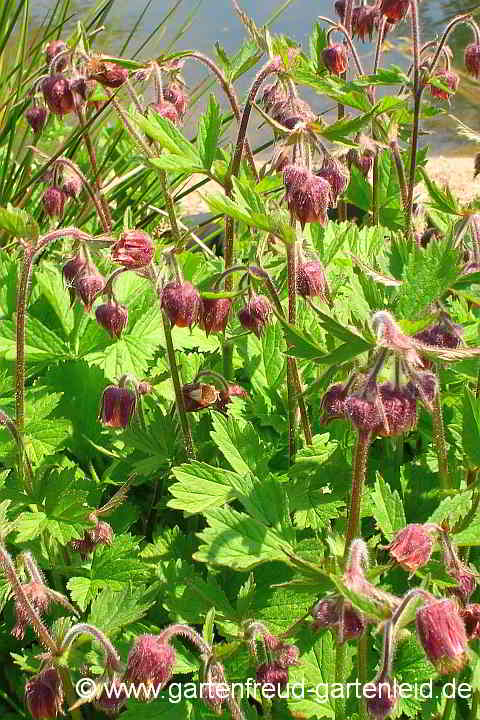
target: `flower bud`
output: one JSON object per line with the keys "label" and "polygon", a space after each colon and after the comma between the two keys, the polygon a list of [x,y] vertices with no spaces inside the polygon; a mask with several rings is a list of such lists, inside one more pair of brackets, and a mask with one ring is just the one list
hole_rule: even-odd
{"label": "flower bud", "polygon": [[64,177],[62,188],[63,191],[66,196],[73,199],[77,199],[81,192],[83,188],[83,184],[81,179],[76,173],[72,172],[67,172]]}
{"label": "flower bud", "polygon": [[84,532],[83,538],[79,539],[74,539],[70,541],[70,545],[73,550],[80,553],[84,560],[99,545],[104,545],[111,546],[114,536],[113,530],[109,523],[100,520],[99,521],[94,512],[89,518],[95,523],[95,527]]}
{"label": "flower bud", "polygon": [[411,380],[407,384],[406,388],[414,397],[418,397],[423,400],[432,403],[436,396],[438,387],[438,382],[436,377],[433,373],[427,372],[418,372],[415,377],[415,384]]}
{"label": "flower bud", "polygon": [[[158,636],[151,634],[145,634],[137,637],[128,655],[125,682],[133,684],[138,687],[143,683],[145,688],[152,687],[160,690],[171,678],[176,659],[175,650],[167,643],[161,641]],[[149,699],[147,695],[144,699]]]}
{"label": "flower bud", "polygon": [[48,115],[48,111],[46,107],[37,105],[28,109],[25,114],[25,117],[28,123],[34,132],[37,133],[41,132],[45,126],[47,119]]}
{"label": "flower bud", "polygon": [[464,59],[465,67],[468,73],[472,75],[477,79],[480,77],[480,45],[476,43],[471,43],[465,48],[464,55]]}
{"label": "flower bud", "polygon": [[114,428],[126,428],[129,424],[130,420],[134,413],[136,408],[136,398],[135,393],[127,388],[114,385],[110,385],[105,388],[102,398],[100,413],[100,421],[106,426]]}
{"label": "flower bud", "polygon": [[183,86],[177,82],[172,82],[163,89],[163,96],[165,100],[173,104],[179,117],[182,121],[188,105],[188,97]]}
{"label": "flower bud", "polygon": [[480,604],[474,603],[466,605],[466,607],[460,609],[460,615],[464,623],[468,640],[471,640],[480,638]]}
{"label": "flower bud", "polygon": [[345,414],[352,424],[355,427],[361,431],[375,433],[379,431],[383,426],[383,421],[376,403],[374,400],[363,396],[362,393],[353,393],[347,396],[344,404]]}
{"label": "flower bud", "polygon": [[[50,600],[48,595],[47,588],[42,582],[33,582],[22,585],[23,590],[31,604],[38,614],[42,616],[47,612],[50,604]],[[23,639],[26,629],[30,622],[30,615],[24,606],[21,598],[15,597],[15,612],[16,622],[11,632],[14,637],[18,639]]]}
{"label": "flower bud", "polygon": [[322,417],[321,424],[326,424],[331,420],[336,419],[345,418],[345,400],[347,396],[347,390],[345,384],[341,383],[336,383],[329,387],[329,388],[324,395],[321,402]]}
{"label": "flower bud", "polygon": [[370,171],[373,166],[374,154],[372,151],[368,150],[362,151],[364,152],[359,152],[354,149],[350,149],[347,154],[347,162],[350,167],[354,166],[358,168],[365,178],[367,178]]}
{"label": "flower bud", "polygon": [[109,716],[116,716],[124,706],[128,700],[126,686],[116,679],[108,681],[108,695],[104,685],[100,694],[95,700],[93,704],[95,709],[99,710]]}
{"label": "flower bud", "polygon": [[283,688],[287,685],[289,679],[288,670],[280,665],[278,662],[266,662],[257,667],[256,674],[256,680],[266,692],[270,693],[271,690],[278,695]]}
{"label": "flower bud", "polygon": [[200,697],[214,714],[221,715],[223,711],[223,706],[228,696],[228,689],[224,682],[210,682],[201,684],[200,689]]}
{"label": "flower bud", "polygon": [[149,106],[156,113],[162,117],[167,119],[171,121],[174,125],[178,124],[180,119],[177,111],[175,106],[170,102],[164,101],[160,103],[153,103]]}
{"label": "flower bud", "polygon": [[428,563],[432,554],[434,543],[432,536],[432,528],[422,524],[411,523],[397,533],[391,543],[383,548],[389,550],[391,556],[405,569],[409,572],[414,572],[419,568]]}
{"label": "flower bud", "polygon": [[110,299],[109,301],[97,307],[95,313],[97,322],[109,333],[112,338],[119,339],[127,324],[128,320],[128,309],[124,306],[119,304],[115,301]]}
{"label": "flower bud", "polygon": [[344,600],[339,596],[333,596],[324,599],[315,604],[310,612],[314,620],[311,627],[315,630],[326,629],[336,629],[341,635],[341,641],[353,639],[360,637],[364,632],[367,624],[365,616],[361,612],[356,610],[349,602]]}
{"label": "flower bud", "polygon": [[388,22],[392,24],[404,19],[410,7],[410,0],[381,0],[380,7],[380,13],[385,16]]}
{"label": "flower bud", "polygon": [[52,718],[56,718],[59,714],[63,714],[63,704],[64,700],[62,683],[57,670],[53,666],[43,670],[28,681],[25,688],[25,703],[31,715],[34,720],[47,720]]}
{"label": "flower bud", "polygon": [[274,106],[271,111],[272,118],[291,131],[298,123],[307,124],[314,121],[316,117],[307,102],[299,98],[293,97],[285,101]]}
{"label": "flower bud", "polygon": [[315,173],[317,177],[323,178],[330,184],[332,192],[332,203],[335,207],[338,199],[338,198],[347,188],[349,181],[349,172],[345,166],[331,158],[332,159],[325,160],[322,169]]}
{"label": "flower bud", "polygon": [[340,75],[347,71],[348,63],[348,55],[346,47],[341,43],[335,43],[326,47],[322,52],[322,59],[327,69],[332,73],[336,75]]}
{"label": "flower bud", "polygon": [[217,299],[202,299],[202,310],[200,320],[200,325],[205,331],[207,336],[212,332],[225,332],[228,321],[232,303],[231,299],[227,298],[221,298]]}
{"label": "flower bud", "polygon": [[300,652],[298,647],[292,644],[284,644],[282,643],[276,652],[275,657],[277,663],[282,667],[287,668],[291,666],[296,666],[298,663]]}
{"label": "flower bud", "polygon": [[215,410],[227,414],[227,407],[228,405],[234,397],[240,397],[245,398],[249,396],[248,392],[242,387],[236,384],[229,384],[228,391],[224,389],[220,390],[219,393],[218,398],[215,404]]}
{"label": "flower bud", "polygon": [[318,222],[323,226],[327,221],[327,209],[333,202],[332,190],[329,182],[324,179],[313,174],[306,168],[291,164],[286,167],[283,174],[288,208],[291,214],[298,219],[303,229],[307,222]]}
{"label": "flower bud", "polygon": [[65,193],[60,188],[55,186],[51,186],[45,190],[42,200],[44,210],[47,215],[52,218],[62,218],[63,216],[66,197]]}
{"label": "flower bud", "polygon": [[359,5],[354,7],[352,13],[352,37],[357,37],[364,43],[367,34],[370,42],[372,39],[374,31],[378,30],[379,24],[379,11],[377,6]]}
{"label": "flower bud", "polygon": [[417,417],[416,406],[416,400],[406,388],[400,387],[396,387],[391,383],[383,383],[379,388],[380,396],[386,421],[377,431],[382,436],[396,436],[412,429],[416,424]]}
{"label": "flower bud", "polygon": [[153,389],[151,384],[149,382],[145,381],[140,381],[142,382],[138,383],[137,390],[138,394],[143,396],[152,393]]}
{"label": "flower bud", "polygon": [[[396,703],[396,696],[394,683],[388,678],[384,678],[369,684],[368,698],[366,704],[368,712],[374,720],[383,720],[394,710]],[[372,692],[369,691],[371,687]],[[373,694],[373,688],[375,691]]]}
{"label": "flower bud", "polygon": [[476,587],[476,576],[463,562],[458,555],[458,552],[447,534],[442,536],[444,548],[444,561],[446,570],[449,576],[455,579],[457,583],[456,587],[451,589],[451,592],[458,597],[464,603],[468,602]]}
{"label": "flower bud", "polygon": [[430,92],[432,96],[440,99],[449,100],[452,93],[455,93],[458,87],[459,82],[459,78],[456,73],[446,70],[442,70],[435,73],[434,77],[442,82],[451,92],[442,89],[432,84],[429,84]]}
{"label": "flower bud", "polygon": [[261,101],[266,112],[270,113],[275,106],[285,103],[288,99],[288,95],[284,85],[280,82],[267,84],[264,88]]}
{"label": "flower bud", "polygon": [[238,318],[243,328],[253,332],[259,338],[260,338],[269,320],[272,311],[272,307],[267,297],[263,295],[252,294],[251,298],[238,314]]}
{"label": "flower bud", "polygon": [[68,79],[63,74],[55,74],[46,78],[42,83],[42,90],[46,104],[52,113],[61,116],[68,114],[75,109],[75,103]]}
{"label": "flower bud", "polygon": [[116,262],[130,269],[135,269],[143,267],[150,263],[154,255],[154,246],[151,237],[146,233],[140,230],[129,230],[122,233],[119,239],[112,248],[112,259]]}
{"label": "flower bud", "polygon": [[453,349],[457,348],[461,343],[459,335],[464,331],[461,325],[452,325],[452,329],[451,329],[442,323],[438,323],[415,334],[413,338],[429,346]]}
{"label": "flower bud", "polygon": [[115,89],[123,85],[128,80],[128,70],[113,62],[105,62],[100,58],[93,58],[87,67],[87,77],[96,81],[105,87]]}
{"label": "flower bud", "polygon": [[84,271],[88,264],[84,257],[79,253],[73,257],[63,266],[62,272],[65,283],[71,285],[75,280],[78,275]]}
{"label": "flower bud", "polygon": [[305,298],[308,297],[320,297],[325,300],[327,292],[327,284],[324,269],[322,263],[315,261],[311,261],[306,263],[302,263],[297,266],[296,279],[296,286],[298,294]]}
{"label": "flower bud", "polygon": [[200,295],[194,286],[188,282],[184,282],[172,281],[163,288],[161,296],[161,307],[166,313],[172,325],[179,327],[191,327],[198,322],[201,316],[202,302]]}
{"label": "flower bud", "polygon": [[428,658],[440,674],[446,674],[455,673],[461,670],[467,662],[468,641],[464,623],[458,612],[454,602],[447,599],[440,599],[431,602],[418,610],[416,614],[416,624],[418,637]]}
{"label": "flower bud", "polygon": [[102,291],[105,286],[105,278],[99,273],[94,265],[88,263],[82,272],[77,274],[73,282],[73,286],[78,296],[84,304],[86,312],[90,312],[93,303],[97,295]]}
{"label": "flower bud", "polygon": [[218,390],[212,385],[201,383],[190,383],[183,385],[182,390],[186,412],[189,412],[201,410],[211,406],[217,402],[219,394]]}
{"label": "flower bud", "polygon": [[[60,40],[54,40],[49,42],[45,49],[46,62],[50,66],[51,62],[61,53],[67,50],[67,46],[65,42]],[[55,65],[55,71],[59,73],[63,71],[67,67],[68,61],[67,55],[63,55],[58,61]]]}
{"label": "flower bud", "polygon": [[85,77],[81,76],[70,81],[70,87],[73,92],[77,93],[83,102],[87,102],[89,98],[95,90],[96,84],[95,80],[89,80]]}

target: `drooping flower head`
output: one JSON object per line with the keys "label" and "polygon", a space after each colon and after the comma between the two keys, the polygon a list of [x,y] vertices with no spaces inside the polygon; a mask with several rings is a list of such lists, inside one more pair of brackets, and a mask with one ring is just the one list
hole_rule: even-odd
{"label": "drooping flower head", "polygon": [[401,530],[397,532],[391,543],[385,547],[396,561],[409,572],[415,572],[418,568],[422,567],[429,562],[433,551],[434,541],[433,533],[434,527],[427,524],[421,524],[411,523]]}
{"label": "drooping flower head", "polygon": [[250,299],[243,308],[239,311],[238,316],[240,322],[243,328],[253,332],[257,337],[261,337],[272,313],[272,307],[269,300],[266,296],[253,293]]}
{"label": "drooping flower head", "polygon": [[114,261],[130,269],[137,269],[148,265],[151,261],[154,255],[154,245],[152,239],[146,232],[139,230],[127,230],[121,234],[119,239],[112,248],[111,254]]}
{"label": "drooping flower head", "polygon": [[30,679],[27,683],[25,689],[25,703],[31,715],[34,720],[48,720],[52,718],[56,718],[59,714],[63,714],[63,705],[64,699],[63,688],[60,676],[55,667],[48,667]]}
{"label": "drooping flower head", "polygon": [[75,103],[69,80],[63,74],[59,73],[45,78],[42,83],[42,90],[45,101],[49,109],[53,114],[61,116],[71,113],[75,108]]}
{"label": "drooping flower head", "polygon": [[177,280],[168,283],[162,290],[161,299],[161,307],[165,310],[172,325],[179,327],[191,327],[200,320],[202,307],[202,301],[200,295],[195,287],[190,283],[185,281],[183,282]]}
{"label": "drooping flower head", "polygon": [[283,175],[286,192],[285,196],[290,213],[299,221],[303,229],[307,222],[317,222],[323,225],[327,222],[327,210],[333,203],[333,197],[331,185],[327,180],[314,174],[304,167],[291,164],[285,167]]}
{"label": "drooping flower head", "polygon": [[447,599],[441,599],[430,602],[416,611],[416,624],[418,637],[428,658],[440,674],[456,673],[462,669],[467,661],[468,640],[464,623],[458,612],[455,602]]}

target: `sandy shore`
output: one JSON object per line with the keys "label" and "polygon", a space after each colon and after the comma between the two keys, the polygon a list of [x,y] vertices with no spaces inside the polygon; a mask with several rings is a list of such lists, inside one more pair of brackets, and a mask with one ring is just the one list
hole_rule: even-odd
{"label": "sandy shore", "polygon": [[[461,203],[469,203],[475,196],[480,195],[480,174],[474,181],[473,174],[473,155],[463,156],[451,156],[439,155],[431,157],[427,164],[426,169],[432,179],[442,186],[448,184],[454,195],[458,197]],[[182,200],[182,208],[185,214],[190,215],[209,211],[198,192],[193,192]],[[218,185],[212,182],[203,186],[201,192],[213,192],[218,190]],[[195,176],[190,180],[189,185],[193,185],[202,180],[201,176]],[[422,192],[422,197],[426,197],[422,183],[418,189]]]}

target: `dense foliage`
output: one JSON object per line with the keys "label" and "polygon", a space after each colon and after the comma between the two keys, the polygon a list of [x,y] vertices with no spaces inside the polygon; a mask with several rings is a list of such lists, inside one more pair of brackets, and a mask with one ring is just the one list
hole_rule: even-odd
{"label": "dense foliage", "polygon": [[[463,205],[424,171],[428,149],[417,144],[423,123],[442,112],[458,85],[446,40],[461,22],[472,28],[473,41],[465,50],[465,68],[475,80],[480,76],[480,31],[469,14],[453,19],[438,42],[420,44],[416,0],[388,0],[354,7],[351,0],[335,2],[336,21],[322,18],[314,24],[308,49],[259,27],[233,2],[249,38],[232,58],[217,44],[215,60],[194,51],[158,55],[148,63],[96,53],[94,43],[113,3],[105,1],[67,37],[63,30],[69,2],[59,3],[39,39],[29,37],[28,2],[7,0],[0,15],[0,52],[10,45],[16,28],[16,55],[0,76],[3,123],[0,133],[0,495],[1,717],[6,719],[66,715],[79,720],[119,714],[123,718],[336,718],[477,718],[480,696],[480,605],[476,585],[480,539],[478,472],[480,465],[480,207]],[[412,68],[382,67],[384,37],[402,19],[412,31]],[[182,67],[191,61],[205,65],[216,84],[200,117],[182,79]],[[306,87],[335,102],[339,116],[329,122],[301,97]],[[269,124],[274,139],[260,155],[249,142],[249,121]],[[189,218],[183,200],[199,188],[212,214]],[[374,65],[367,75],[353,41],[374,39]],[[239,78],[254,68],[256,75],[242,104],[235,91]],[[416,190],[423,179],[429,201],[420,204]],[[182,129],[185,116],[193,119],[195,138]]]}

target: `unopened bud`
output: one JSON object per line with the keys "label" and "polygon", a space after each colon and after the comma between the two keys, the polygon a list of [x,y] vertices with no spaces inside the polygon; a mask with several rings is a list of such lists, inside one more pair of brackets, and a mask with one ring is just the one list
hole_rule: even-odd
{"label": "unopened bud", "polygon": [[348,55],[346,46],[341,43],[335,43],[325,48],[322,52],[322,58],[325,65],[330,72],[336,75],[340,75],[347,71],[348,63]]}
{"label": "unopened bud", "polygon": [[251,298],[238,314],[238,318],[243,328],[253,332],[259,339],[263,333],[272,312],[272,307],[269,300],[266,296],[253,294]]}
{"label": "unopened bud", "polygon": [[456,605],[453,601],[446,599],[442,599],[433,601],[417,610],[416,617],[417,634],[428,658],[440,674],[447,674],[459,672],[463,668],[467,661],[468,640],[464,623],[458,612]]}
{"label": "unopened bud", "polygon": [[328,181],[311,173],[307,168],[291,164],[284,169],[284,182],[286,190],[286,201],[291,214],[298,219],[303,229],[307,222],[318,222],[322,225],[326,224],[328,207],[333,203],[332,189]]}
{"label": "unopened bud", "polygon": [[256,671],[256,681],[269,693],[271,689],[277,696],[283,688],[285,688],[289,680],[288,669],[284,668],[277,662],[269,662],[259,665]]}
{"label": "unopened bud", "polygon": [[[128,655],[125,682],[138,686],[143,684],[146,692],[150,686],[157,690],[162,688],[171,678],[176,659],[176,652],[168,643],[160,641],[157,635],[145,634],[137,637]],[[143,699],[149,699],[147,691]]]}
{"label": "unopened bud", "polygon": [[124,306],[119,304],[115,301],[110,299],[109,301],[97,307],[95,313],[96,318],[98,323],[109,333],[112,338],[119,339],[127,324],[128,320],[128,309]]}
{"label": "unopened bud", "polygon": [[367,703],[367,709],[371,717],[375,720],[382,720],[392,713],[396,704],[396,697],[394,684],[390,678],[386,678],[368,684],[369,688]]}
{"label": "unopened bud", "polygon": [[476,43],[472,43],[465,47],[464,56],[464,60],[466,71],[477,79],[480,77],[480,45]]}
{"label": "unopened bud", "polygon": [[331,420],[336,419],[345,418],[345,402],[348,391],[345,384],[341,383],[336,383],[329,387],[323,397],[321,402],[322,418],[321,423],[326,424]]}
{"label": "unopened bud", "polygon": [[48,720],[52,718],[56,718],[59,714],[63,714],[63,705],[64,699],[62,683],[58,671],[53,667],[49,667],[32,677],[27,683],[25,689],[25,703],[31,715],[34,720]]}
{"label": "unopened bud", "polygon": [[52,218],[62,218],[63,216],[66,197],[65,193],[59,187],[51,186],[45,190],[42,200],[44,210],[47,215]]}
{"label": "unopened bud", "polygon": [[28,123],[34,132],[37,133],[41,132],[45,126],[47,119],[48,115],[48,111],[46,107],[37,105],[28,109],[25,114],[25,117]]}
{"label": "unopened bud", "polygon": [[[45,49],[46,62],[49,66],[53,60],[61,53],[67,50],[67,46],[65,42],[60,40],[54,40],[49,42]],[[66,55],[63,55],[55,64],[55,68],[56,72],[60,73],[66,68],[68,63],[68,59]]]}
{"label": "unopened bud", "polygon": [[136,397],[134,392],[125,387],[121,387],[114,385],[110,385],[104,390],[101,403],[100,418],[103,425],[114,428],[127,428],[136,408]]}
{"label": "unopened bud", "polygon": [[75,108],[75,104],[69,81],[63,74],[55,74],[46,78],[42,83],[42,90],[46,104],[52,113],[61,116],[71,113]]}
{"label": "unopened bud", "polygon": [[308,297],[320,297],[325,299],[328,292],[324,268],[322,264],[318,261],[309,261],[311,262],[302,263],[297,266],[296,279],[296,286],[298,294],[305,298]]}
{"label": "unopened bud", "polygon": [[200,325],[205,331],[207,336],[212,332],[225,332],[228,321],[232,303],[231,299],[227,298],[221,298],[217,299],[202,299],[202,309],[200,321]]}
{"label": "unopened bud", "polygon": [[83,271],[76,276],[73,282],[73,286],[78,296],[84,304],[86,312],[90,312],[93,303],[96,297],[103,289],[105,285],[105,279],[97,270],[95,266],[89,263],[86,266]]}
{"label": "unopened bud", "polygon": [[194,286],[188,282],[182,282],[174,281],[169,283],[163,288],[161,296],[161,306],[165,311],[172,325],[179,327],[191,327],[198,322],[201,316],[202,302],[200,295]]}

